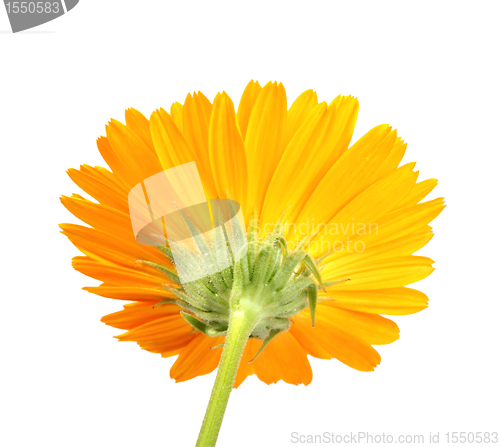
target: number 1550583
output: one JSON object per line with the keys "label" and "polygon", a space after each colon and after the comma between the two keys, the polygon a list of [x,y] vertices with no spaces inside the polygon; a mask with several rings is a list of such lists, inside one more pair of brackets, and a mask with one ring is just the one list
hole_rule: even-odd
{"label": "number 1550583", "polygon": [[23,14],[48,13],[52,13],[56,14],[60,12],[60,6],[59,2],[45,2],[41,1],[35,2],[27,2],[24,1],[20,2],[9,2],[5,4],[7,9],[7,13],[19,14],[17,13]]}

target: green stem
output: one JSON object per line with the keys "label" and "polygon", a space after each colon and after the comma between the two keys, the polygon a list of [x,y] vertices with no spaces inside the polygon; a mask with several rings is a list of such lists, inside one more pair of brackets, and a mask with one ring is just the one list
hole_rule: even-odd
{"label": "green stem", "polygon": [[199,447],[213,447],[215,446],[231,391],[233,387],[239,364],[247,341],[258,320],[257,314],[248,308],[231,311],[228,329],[220,362],[215,382],[200,432],[196,446]]}

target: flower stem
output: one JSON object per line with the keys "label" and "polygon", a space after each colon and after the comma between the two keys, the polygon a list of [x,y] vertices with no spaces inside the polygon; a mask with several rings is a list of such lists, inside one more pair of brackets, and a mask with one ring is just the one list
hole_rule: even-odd
{"label": "flower stem", "polygon": [[226,408],[234,383],[239,364],[247,341],[258,320],[257,316],[251,309],[231,310],[228,329],[218,370],[215,382],[210,399],[196,445],[198,447],[213,447],[215,446]]}

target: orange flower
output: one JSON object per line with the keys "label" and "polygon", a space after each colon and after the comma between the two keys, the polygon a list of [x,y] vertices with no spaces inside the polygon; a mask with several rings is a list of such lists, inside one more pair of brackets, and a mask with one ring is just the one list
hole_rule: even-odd
{"label": "orange flower", "polygon": [[187,96],[184,104],[174,103],[168,113],[162,109],[153,112],[149,120],[136,110],[128,109],[125,114],[126,125],[112,119],[106,129],[106,136],[97,140],[99,151],[111,170],[86,165],[67,171],[75,183],[96,201],[88,200],[77,194],[60,199],[67,209],[89,226],[61,224],[62,231],[84,255],[73,258],[74,269],[103,282],[101,286],[84,288],[100,296],[132,302],[124,305],[123,310],[103,317],[103,323],[128,331],[116,337],[122,341],[134,341],[145,350],[167,357],[178,356],[171,370],[171,377],[180,382],[212,372],[220,361],[223,335],[211,336],[193,328],[180,313],[182,309],[174,302],[158,305],[162,301],[174,298],[171,287],[178,285],[157,266],[176,270],[169,258],[158,248],[137,244],[133,233],[129,214],[128,193],[136,184],[161,171],[190,162],[196,162],[207,198],[231,198],[240,203],[247,225],[255,211],[261,238],[266,237],[285,211],[282,233],[291,248],[308,235],[306,251],[316,260],[327,288],[319,293],[314,328],[308,307],[289,317],[289,329],[280,331],[252,363],[263,342],[257,337],[248,339],[233,386],[238,387],[252,373],[267,384],[281,380],[293,384],[309,384],[313,377],[307,355],[323,359],[335,358],[356,370],[371,371],[380,363],[380,354],[371,346],[390,343],[400,336],[395,322],[379,315],[403,315],[417,312],[427,307],[427,297],[419,291],[405,287],[428,276],[433,270],[431,258],[412,255],[432,238],[429,224],[444,208],[443,199],[421,202],[438,183],[433,179],[418,182],[413,162],[399,167],[407,146],[388,125],[376,126],[349,148],[358,110],[356,98],[339,96],[329,104],[319,103],[313,90],[303,92],[288,109],[285,91],[281,84],[269,83],[262,88],[257,82],[250,82],[243,93],[237,112],[226,93],[218,94],[212,103],[201,93]]}

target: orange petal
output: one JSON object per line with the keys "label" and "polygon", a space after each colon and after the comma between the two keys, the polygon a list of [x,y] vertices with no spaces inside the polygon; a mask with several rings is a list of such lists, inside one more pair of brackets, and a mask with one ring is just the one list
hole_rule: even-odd
{"label": "orange petal", "polygon": [[62,233],[66,235],[77,248],[85,254],[93,259],[112,265],[117,264],[136,268],[136,260],[144,260],[160,264],[165,264],[168,260],[160,251],[153,247],[144,246],[139,244],[133,240],[126,239],[92,228],[71,224],[61,224]]}
{"label": "orange petal", "polygon": [[95,287],[84,287],[83,290],[105,297],[110,298],[129,301],[153,301],[158,302],[163,300],[176,298],[176,297],[162,288],[132,287],[110,286],[103,284],[101,286]]}
{"label": "orange petal", "polygon": [[221,349],[210,349],[224,342],[225,337],[210,337],[198,332],[197,334],[191,341],[179,354],[179,356],[173,365],[170,371],[170,377],[176,380],[176,382],[180,382],[188,380],[198,376],[208,374],[217,368],[221,355]]}
{"label": "orange petal", "polygon": [[276,336],[268,345],[254,362],[254,368],[258,378],[268,384],[275,383],[281,380],[287,383],[298,385],[302,383],[308,385],[312,379],[312,371],[306,353],[291,333],[287,331]]}
{"label": "orange petal", "polygon": [[73,195],[73,197],[62,196],[60,199],[63,205],[74,215],[84,222],[93,227],[102,231],[123,237],[124,239],[135,240],[132,228],[130,216],[129,214],[106,205],[101,204],[97,204],[82,197]]}
{"label": "orange petal", "polygon": [[134,341],[138,343],[141,348],[154,353],[161,353],[163,358],[176,355],[184,349],[194,338],[192,334],[192,327],[179,315],[170,315],[146,323],[132,329],[125,333],[115,337],[122,341]]}
{"label": "orange petal", "polygon": [[154,147],[150,131],[149,125],[149,121],[142,113],[137,110],[133,108],[130,108],[125,111],[126,126],[130,128],[148,147],[154,154]]}
{"label": "orange petal", "polygon": [[181,308],[173,304],[166,304],[154,307],[156,303],[155,301],[145,301],[126,304],[123,306],[123,310],[107,315],[101,318],[101,321],[108,325],[119,329],[130,330],[157,319],[171,315],[178,314]]}
{"label": "orange petal", "polygon": [[72,264],[73,268],[83,274],[104,282],[109,285],[114,285],[138,287],[157,287],[170,282],[170,279],[155,269],[145,271],[139,267],[135,269],[100,262],[87,257],[79,257],[73,257]]}
{"label": "orange petal", "polygon": [[235,388],[239,387],[248,376],[255,374],[254,363],[249,362],[254,359],[262,343],[262,340],[252,339],[248,339],[242,356],[235,380],[234,387]]}
{"label": "orange petal", "polygon": [[80,170],[71,168],[67,172],[71,179],[83,190],[102,204],[106,205],[124,212],[128,212],[128,193],[126,189],[116,176],[105,168],[82,165]]}
{"label": "orange petal", "polygon": [[106,126],[107,139],[101,138],[98,145],[101,154],[113,171],[127,188],[130,189],[145,179],[161,171],[162,167],[156,155],[150,149],[130,128],[115,120],[113,120]]}

